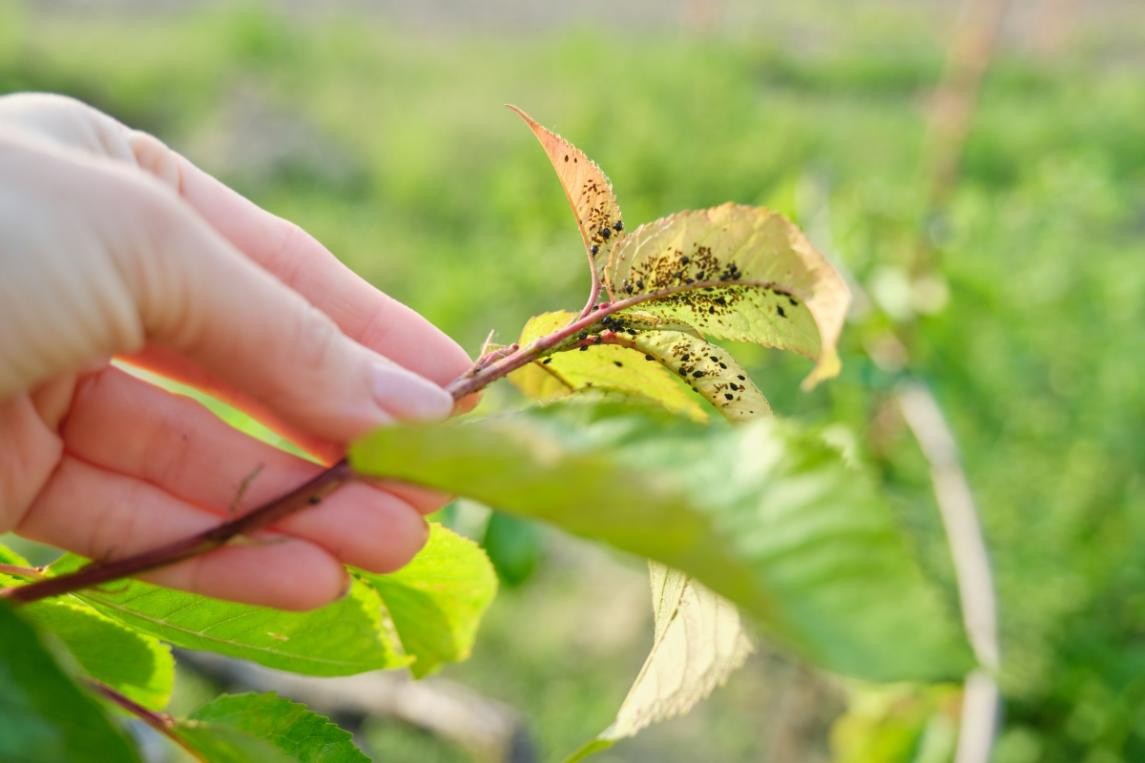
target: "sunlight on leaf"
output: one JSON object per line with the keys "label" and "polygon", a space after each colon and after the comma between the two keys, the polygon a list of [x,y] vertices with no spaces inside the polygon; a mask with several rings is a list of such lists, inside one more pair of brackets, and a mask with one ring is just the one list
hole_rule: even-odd
{"label": "sunlight on leaf", "polygon": [[971,663],[962,632],[910,554],[888,508],[877,497],[867,477],[845,465],[838,452],[815,433],[767,417],[732,427],[722,423],[703,425],[663,411],[610,402],[561,401],[506,417],[391,427],[374,432],[351,446],[350,461],[361,474],[392,477],[466,496],[515,514],[543,519],[583,537],[596,539],[679,569],[740,606],[780,642],[831,671],[876,680],[922,680],[959,677]]}
{"label": "sunlight on leaf", "polygon": [[[684,385],[677,381],[661,364],[645,360],[645,352],[614,345],[596,345],[581,351],[558,352],[524,367],[509,375],[510,381],[528,397],[542,401],[554,399],[573,392],[590,388],[649,398],[671,409],[701,420],[707,415]],[[568,324],[575,313],[559,311],[541,314],[530,319],[523,329],[519,342],[523,346]]]}
{"label": "sunlight on leaf", "polygon": [[538,139],[550,160],[572,208],[587,252],[595,270],[599,273],[611,250],[622,236],[623,225],[619,206],[610,182],[601,169],[581,151],[564,139],[539,124],[518,107],[508,106],[523,119]]}
{"label": "sunlight on leaf", "polygon": [[617,297],[680,290],[660,299],[643,303],[633,310],[634,315],[682,322],[708,335],[732,341],[748,341],[801,353],[816,360],[816,367],[803,383],[807,388],[839,371],[836,345],[849,304],[849,290],[838,273],[793,224],[778,214],[763,208],[726,204],[709,209],[681,212],[641,226],[620,241],[611,253],[604,275],[606,284]]}
{"label": "sunlight on leaf", "polygon": [[359,572],[360,576],[378,592],[389,612],[406,654],[415,659],[409,670],[417,677],[423,677],[439,668],[443,663],[460,661],[469,658],[481,619],[496,595],[497,577],[484,551],[475,543],[436,523],[431,523],[428,543],[409,564],[394,573],[382,574]]}
{"label": "sunlight on leaf", "polygon": [[[212,652],[302,674],[325,676],[348,675],[376,669],[390,669],[408,665],[413,659],[405,654],[384,615],[384,607],[376,592],[362,581],[353,581],[349,595],[325,607],[307,612],[290,612],[223,601],[131,580],[77,593],[76,597],[106,615],[176,646]],[[56,575],[81,567],[85,560],[68,554],[49,569]]]}
{"label": "sunlight on leaf", "polygon": [[709,695],[740,667],[753,650],[735,606],[682,573],[651,562],[649,566],[655,624],[653,646],[611,726],[568,758],[570,763],[606,749],[619,740],[633,736],[651,724],[684,714]]}

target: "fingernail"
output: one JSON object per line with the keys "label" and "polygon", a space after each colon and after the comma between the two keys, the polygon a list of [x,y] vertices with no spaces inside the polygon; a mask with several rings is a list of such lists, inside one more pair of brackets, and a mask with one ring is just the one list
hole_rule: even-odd
{"label": "fingernail", "polygon": [[379,405],[399,419],[408,420],[442,419],[448,417],[452,410],[454,402],[452,396],[442,388],[423,378],[396,365],[378,364],[373,368],[373,389],[375,400]]}

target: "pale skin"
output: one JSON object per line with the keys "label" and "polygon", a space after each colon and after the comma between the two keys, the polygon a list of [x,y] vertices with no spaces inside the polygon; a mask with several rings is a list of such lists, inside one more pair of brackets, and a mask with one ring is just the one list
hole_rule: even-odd
{"label": "pale skin", "polygon": [[[146,383],[109,362],[114,357],[215,394],[265,422],[326,462],[337,459],[348,441],[376,427],[400,420],[444,418],[455,408],[444,386],[470,367],[466,352],[424,318],[359,278],[302,229],[259,208],[147,134],[136,131],[77,101],[47,94],[0,96],[0,529],[96,559],[111,559],[146,550],[216,525],[232,511],[254,507],[304,482],[322,467],[261,443],[223,424],[196,402]],[[336,599],[347,590],[346,564],[385,573],[410,560],[426,539],[425,514],[441,506],[441,497],[406,487],[354,483],[253,538],[148,574],[150,581],[217,597],[288,609],[308,609]]]}

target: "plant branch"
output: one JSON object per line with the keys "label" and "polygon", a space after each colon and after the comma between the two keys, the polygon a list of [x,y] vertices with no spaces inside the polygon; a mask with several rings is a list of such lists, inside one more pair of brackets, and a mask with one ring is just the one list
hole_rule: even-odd
{"label": "plant branch", "polygon": [[90,679],[86,679],[88,686],[106,699],[142,721],[157,732],[166,737],[189,753],[198,760],[202,759],[200,754],[195,750],[175,732],[173,719],[168,715],[152,711],[142,706],[104,683]]}
{"label": "plant branch", "polygon": [[302,509],[319,503],[329,494],[353,477],[348,463],[343,459],[293,490],[245,514],[193,535],[163,546],[119,559],[93,562],[69,574],[48,578],[26,585],[0,590],[0,597],[16,603],[27,603],[100,585],[111,581],[134,576],[211,551],[278,521]]}
{"label": "plant branch", "polygon": [[0,564],[0,573],[26,578],[39,579],[43,577],[42,571],[36,568],[22,566],[18,565]]}
{"label": "plant branch", "polygon": [[[39,580],[25,585],[0,589],[0,598],[19,604],[62,595],[155,570],[219,548],[318,503],[343,484],[355,478],[347,460],[341,460],[302,485],[244,514],[196,534],[160,547],[117,559],[93,562],[71,573]],[[652,292],[634,295],[615,302],[595,305],[596,309],[521,349],[511,344],[509,354],[492,353],[446,387],[456,401],[480,390],[514,370],[538,359],[612,314],[645,302],[692,290],[727,286],[728,282],[713,280],[680,285]],[[772,282],[735,281],[736,285],[756,286],[784,290]]]}

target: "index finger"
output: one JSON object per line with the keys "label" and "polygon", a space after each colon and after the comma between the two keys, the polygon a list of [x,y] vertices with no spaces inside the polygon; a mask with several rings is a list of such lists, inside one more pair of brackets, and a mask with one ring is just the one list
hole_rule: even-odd
{"label": "index finger", "polygon": [[128,139],[138,165],[172,185],[184,200],[233,245],[333,319],[346,335],[414,372],[443,386],[466,371],[471,361],[458,344],[415,311],[374,287],[347,267],[315,239],[297,225],[260,208],[148,134],[132,131]]}

